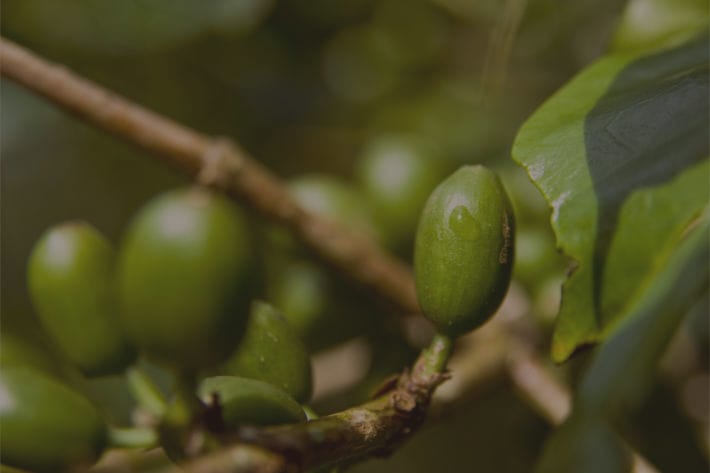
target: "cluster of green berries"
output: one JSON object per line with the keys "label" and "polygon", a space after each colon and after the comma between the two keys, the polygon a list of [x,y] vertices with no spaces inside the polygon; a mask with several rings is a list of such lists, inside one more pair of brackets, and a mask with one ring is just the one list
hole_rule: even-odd
{"label": "cluster of green berries", "polygon": [[[252,229],[244,213],[226,198],[207,189],[193,187],[164,194],[145,205],[135,216],[117,249],[92,226],[83,222],[68,222],[49,229],[37,242],[28,265],[28,286],[41,325],[60,353],[87,378],[123,374],[142,357],[172,372],[178,381],[190,380],[167,406],[157,426],[159,441],[171,458],[181,459],[181,440],[195,425],[195,416],[217,411],[219,418],[202,426],[217,439],[244,424],[266,425],[306,421],[304,406],[312,395],[311,353],[367,329],[369,309],[358,303],[342,302],[363,300],[327,270],[313,264],[304,249],[279,229],[267,229],[265,241],[278,251],[264,251],[261,269]],[[507,289],[512,266],[514,224],[510,203],[496,174],[480,166],[464,166],[442,182],[439,162],[413,152],[401,140],[381,139],[368,148],[360,170],[361,190],[329,177],[312,176],[296,179],[290,186],[296,200],[306,208],[402,253],[413,244],[417,291],[424,314],[442,334],[455,337],[482,324],[498,308]],[[0,379],[0,421],[3,431],[2,464],[37,471],[60,471],[94,463],[110,444],[110,428],[100,410],[81,392],[57,374],[21,340],[4,338]],[[267,282],[266,296],[283,311],[254,298],[264,271]],[[187,406],[188,418],[180,420],[179,411]]]}

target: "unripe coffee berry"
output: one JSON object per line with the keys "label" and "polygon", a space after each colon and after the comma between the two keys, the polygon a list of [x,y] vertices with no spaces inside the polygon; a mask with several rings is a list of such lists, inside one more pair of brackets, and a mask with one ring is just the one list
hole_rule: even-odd
{"label": "unripe coffee berry", "polygon": [[123,323],[134,344],[145,354],[163,364],[193,373],[221,362],[234,350],[245,329],[249,311],[250,246],[247,226],[237,208],[225,198],[199,187],[167,193],[147,204],[134,219],[121,248],[118,270],[118,289]]}
{"label": "unripe coffee berry", "polygon": [[57,345],[84,374],[94,376],[121,373],[134,359],[134,351],[126,338],[119,319],[114,288],[115,251],[109,242],[94,228],[85,222],[68,222],[49,229],[36,244],[29,261],[28,276],[30,293],[42,325]]}
{"label": "unripe coffee berry", "polygon": [[513,260],[514,222],[512,207],[503,186],[494,172],[482,166],[464,166],[443,181],[430,196],[420,219],[415,246],[415,275],[418,298],[424,314],[440,332],[450,336],[458,336],[479,326],[489,319],[501,303],[509,285]]}

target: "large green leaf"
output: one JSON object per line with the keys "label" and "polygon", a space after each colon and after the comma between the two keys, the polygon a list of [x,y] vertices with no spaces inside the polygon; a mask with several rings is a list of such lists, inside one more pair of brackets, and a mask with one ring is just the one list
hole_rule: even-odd
{"label": "large green leaf", "polygon": [[708,38],[704,36],[672,48],[653,52],[623,52],[606,56],[586,69],[539,108],[520,130],[513,148],[513,158],[525,168],[552,208],[551,222],[560,248],[573,260],[570,275],[564,285],[562,302],[553,339],[552,356],[561,362],[580,346],[602,340],[634,306],[653,277],[664,270],[666,261],[690,222],[700,214],[708,200],[709,145]]}
{"label": "large green leaf", "polygon": [[640,404],[652,383],[660,360],[683,317],[701,297],[707,297],[710,254],[710,210],[706,212],[693,223],[667,261],[663,271],[657,273],[643,290],[642,297],[637,298],[626,317],[612,336],[608,338],[600,348],[581,383],[575,404],[575,409],[603,413],[611,419],[617,419]]}
{"label": "large green leaf", "polygon": [[683,316],[700,297],[707,297],[710,250],[710,216],[707,211],[700,219],[696,220],[669,258],[664,271],[658,272],[629,311],[629,315],[610,338],[601,346],[581,383],[572,415],[560,429],[554,433],[548,442],[537,470],[538,473],[552,473],[572,471],[586,471],[590,473],[603,473],[627,471],[620,455],[620,444],[611,427],[631,411],[638,408],[648,391],[660,360]]}

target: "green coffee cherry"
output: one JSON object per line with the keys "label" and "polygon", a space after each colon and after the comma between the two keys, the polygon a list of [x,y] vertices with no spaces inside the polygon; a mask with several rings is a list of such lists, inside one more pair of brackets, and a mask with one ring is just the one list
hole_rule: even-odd
{"label": "green coffee cherry", "polygon": [[318,326],[322,318],[326,317],[329,305],[329,282],[323,271],[314,264],[306,261],[295,261],[281,264],[273,271],[277,273],[271,280],[269,295],[275,305],[283,311],[289,323],[306,343],[311,346],[309,334],[318,332]]}
{"label": "green coffee cherry", "polygon": [[421,211],[430,193],[446,175],[447,167],[442,159],[438,156],[433,148],[415,137],[403,135],[384,135],[367,144],[359,161],[357,172],[359,182],[372,207],[379,227],[382,231],[385,244],[392,249],[403,251],[410,250]]}
{"label": "green coffee cherry", "polygon": [[[331,346],[361,333],[369,326],[373,309],[365,301],[366,297],[346,284],[335,273],[304,260],[305,253],[287,233],[275,229],[270,232],[272,246],[278,251],[271,251],[267,256],[268,263],[269,299],[281,310],[312,352]],[[379,241],[380,235],[364,196],[345,182],[330,176],[314,174],[299,177],[290,182],[289,189],[296,201],[305,209],[329,220],[354,233]]]}
{"label": "green coffee cherry", "polygon": [[550,209],[545,199],[528,175],[522,168],[511,163],[497,171],[504,182],[508,183],[509,195],[514,211],[518,228],[545,223],[549,218]]}
{"label": "green coffee cherry", "polygon": [[516,232],[516,253],[513,277],[523,283],[529,290],[533,291],[548,278],[553,274],[562,272],[564,265],[562,256],[556,249],[553,234],[544,228],[524,227],[519,226]]}
{"label": "green coffee cherry", "polygon": [[372,328],[376,316],[375,311],[368,303],[367,298],[342,280],[333,272],[307,261],[295,261],[279,265],[269,287],[269,299],[282,311],[290,324],[312,353],[338,344],[363,333]]}
{"label": "green coffee cherry", "polygon": [[[379,232],[374,221],[374,217],[366,204],[365,199],[357,190],[337,178],[325,175],[313,174],[298,177],[289,183],[289,190],[298,204],[308,211],[330,220],[349,230],[359,233],[376,241],[380,239]],[[275,228],[270,233],[270,238],[275,247],[295,255],[300,252],[299,247],[290,235],[281,229]]]}
{"label": "green coffee cherry", "polygon": [[29,261],[28,276],[30,293],[43,327],[61,350],[85,375],[94,376],[118,373],[124,370],[135,358],[135,354],[126,339],[118,317],[114,289],[114,275],[115,253],[109,242],[94,227],[82,222],[70,222],[49,229],[36,244]]}
{"label": "green coffee cherry", "polygon": [[312,389],[311,363],[308,352],[303,342],[281,313],[267,303],[257,301],[252,304],[250,317],[245,335],[236,351],[221,370],[224,374],[235,375],[263,381],[274,385],[301,402],[307,401],[310,397]]}
{"label": "green coffee cherry", "polygon": [[213,396],[217,395],[221,407],[222,419],[228,430],[244,424],[263,425],[274,425],[304,421],[306,417],[302,408],[294,399],[284,392],[270,384],[258,380],[229,376],[218,376],[205,379],[199,387],[199,394],[203,401],[208,404],[212,402]]}
{"label": "green coffee cherry", "polygon": [[58,362],[48,353],[35,343],[18,336],[11,334],[4,330],[0,335],[0,368],[24,367],[33,369],[51,376],[61,376],[61,368]]}
{"label": "green coffee cherry", "polygon": [[147,355],[160,363],[193,373],[223,361],[235,348],[245,329],[249,308],[250,247],[246,223],[235,207],[225,198],[198,187],[169,192],[147,204],[134,219],[127,233],[119,255],[118,289],[122,320],[134,344]]}
{"label": "green coffee cherry", "polygon": [[420,219],[415,246],[415,275],[418,298],[424,314],[440,332],[450,336],[458,336],[483,324],[500,305],[509,285],[513,260],[514,220],[511,205],[503,186],[495,173],[482,166],[463,166],[439,185],[429,198]]}
{"label": "green coffee cherry", "polygon": [[2,463],[10,466],[37,471],[55,472],[89,466],[96,461],[106,446],[107,436],[106,425],[95,407],[81,395],[45,375],[30,368],[3,368],[0,374],[0,423],[2,427]]}

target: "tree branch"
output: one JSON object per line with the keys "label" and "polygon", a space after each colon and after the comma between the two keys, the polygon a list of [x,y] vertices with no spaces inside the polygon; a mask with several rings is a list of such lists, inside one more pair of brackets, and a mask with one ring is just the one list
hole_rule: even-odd
{"label": "tree branch", "polygon": [[354,235],[331,222],[307,212],[296,203],[280,180],[235,144],[223,139],[208,137],[129,101],[112,92],[74,74],[64,67],[47,61],[4,38],[0,38],[0,66],[2,75],[45,97],[57,105],[104,130],[149,151],[166,163],[181,170],[191,176],[226,191],[268,218],[286,226],[325,262],[390,302],[401,312],[408,314],[419,312],[413,281],[407,267],[364,237]]}
{"label": "tree branch", "polygon": [[[51,63],[4,38],[0,38],[0,73],[26,87],[93,125],[151,152],[161,160],[203,183],[223,190],[268,218],[287,227],[324,262],[388,301],[403,314],[420,313],[410,269],[363,237],[344,230],[332,222],[305,211],[295,202],[282,182],[237,145],[225,139],[209,137],[135,104],[96,84],[80,77],[60,65]],[[367,404],[319,420],[287,427],[241,431],[243,443],[196,462],[190,469],[195,472],[238,471],[270,472],[289,471],[294,460],[307,466],[385,451],[394,441],[410,434],[421,422],[432,391],[443,379],[440,375],[432,376],[432,369],[441,367],[435,356],[444,347],[439,340],[430,351],[424,353],[411,372],[402,375],[396,389]],[[545,374],[534,383],[516,382],[518,389],[549,411],[548,420],[559,420],[559,406],[552,406],[550,399],[538,395],[538,390],[555,390],[554,379]],[[514,360],[511,364],[514,382],[528,368]],[[284,457],[260,448],[261,443],[270,448],[284,448]],[[322,433],[327,433],[327,441],[317,442]]]}
{"label": "tree branch", "polygon": [[417,430],[423,422],[433,391],[449,376],[443,372],[451,350],[451,340],[437,334],[428,348],[424,350],[410,371],[406,371],[400,375],[395,385],[372,401],[329,416],[307,422],[271,427],[244,427],[239,429],[232,440],[232,445],[180,467],[172,468],[168,471],[177,473],[182,468],[191,473],[230,471],[244,473],[268,472],[272,473],[309,471],[314,468],[339,463],[354,461],[363,457],[388,454]]}

